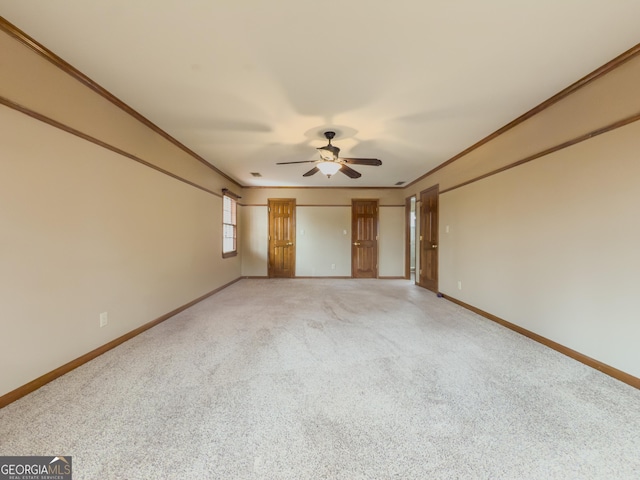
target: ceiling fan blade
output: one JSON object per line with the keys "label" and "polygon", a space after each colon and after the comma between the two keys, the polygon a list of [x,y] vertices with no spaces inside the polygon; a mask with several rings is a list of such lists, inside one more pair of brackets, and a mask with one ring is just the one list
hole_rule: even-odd
{"label": "ceiling fan blade", "polygon": [[339,171],[351,178],[357,178],[362,177],[360,173],[347,166],[346,164],[342,164],[342,166]]}
{"label": "ceiling fan blade", "polygon": [[310,163],[316,163],[319,161],[315,160],[309,160],[307,161],[300,161],[284,162],[280,162],[276,163],[277,165],[290,164]]}
{"label": "ceiling fan blade", "polygon": [[381,160],[372,158],[341,158],[342,161],[346,163],[363,165],[378,166],[382,164]]}
{"label": "ceiling fan blade", "polygon": [[318,167],[314,167],[314,168],[310,170],[304,174],[303,173],[303,177],[308,177],[313,175],[319,171],[319,169]]}

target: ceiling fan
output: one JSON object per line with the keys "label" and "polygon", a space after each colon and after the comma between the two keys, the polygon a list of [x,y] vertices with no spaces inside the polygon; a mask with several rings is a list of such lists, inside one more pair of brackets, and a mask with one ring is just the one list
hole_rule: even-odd
{"label": "ceiling fan", "polygon": [[289,164],[314,163],[318,164],[313,168],[302,175],[305,177],[309,177],[320,171],[329,178],[334,174],[339,171],[351,178],[360,178],[361,174],[346,164],[360,165],[378,166],[382,164],[381,160],[370,158],[338,158],[340,149],[330,143],[335,136],[335,132],[331,131],[327,131],[323,134],[328,141],[328,145],[317,148],[319,150],[321,159],[319,160],[296,161],[290,162],[279,162],[278,165]]}

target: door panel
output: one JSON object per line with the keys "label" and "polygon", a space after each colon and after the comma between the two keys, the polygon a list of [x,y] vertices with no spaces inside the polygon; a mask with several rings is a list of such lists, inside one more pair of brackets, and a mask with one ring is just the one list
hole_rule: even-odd
{"label": "door panel", "polygon": [[295,218],[295,199],[268,199],[269,223],[269,241],[268,270],[270,278],[291,278],[295,276],[295,235],[296,231]]}
{"label": "door panel", "polygon": [[421,192],[420,196],[421,200],[420,215],[420,258],[419,285],[424,287],[434,292],[438,292],[438,243],[439,239],[438,232],[438,203],[439,187],[437,185]]}
{"label": "door panel", "polygon": [[352,200],[352,277],[357,278],[377,278],[378,274],[378,200]]}

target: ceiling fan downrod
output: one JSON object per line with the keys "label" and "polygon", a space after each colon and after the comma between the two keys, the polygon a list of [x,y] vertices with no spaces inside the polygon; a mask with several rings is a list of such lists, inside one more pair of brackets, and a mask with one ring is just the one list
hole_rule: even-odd
{"label": "ceiling fan downrod", "polygon": [[325,138],[329,141],[329,145],[331,145],[331,141],[335,136],[335,132],[331,131],[326,131],[324,134]]}

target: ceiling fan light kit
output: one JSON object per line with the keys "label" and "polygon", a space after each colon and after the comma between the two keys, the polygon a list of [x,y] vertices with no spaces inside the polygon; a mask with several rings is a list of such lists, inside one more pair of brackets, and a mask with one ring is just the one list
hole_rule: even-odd
{"label": "ceiling fan light kit", "polygon": [[340,170],[341,166],[340,164],[334,161],[325,161],[324,162],[320,162],[317,166],[320,171],[329,178]]}
{"label": "ceiling fan light kit", "polygon": [[375,166],[379,166],[383,163],[379,159],[367,158],[338,158],[340,150],[338,147],[332,145],[331,141],[335,136],[335,132],[331,131],[327,131],[323,134],[328,141],[328,145],[317,148],[320,154],[321,160],[294,161],[292,162],[279,162],[278,165],[288,164],[309,163],[316,163],[315,167],[302,175],[305,177],[311,176],[320,171],[329,178],[339,171],[351,178],[360,178],[361,174],[346,164],[353,164]]}

